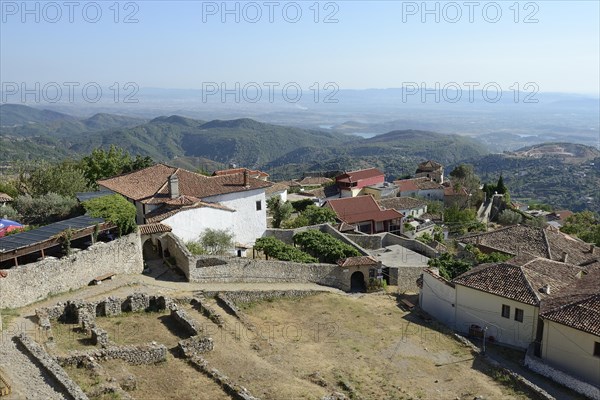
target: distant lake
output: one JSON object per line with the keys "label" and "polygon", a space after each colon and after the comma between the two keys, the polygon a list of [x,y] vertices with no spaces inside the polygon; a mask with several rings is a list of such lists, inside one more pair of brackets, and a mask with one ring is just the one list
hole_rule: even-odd
{"label": "distant lake", "polygon": [[381,133],[363,132],[350,132],[352,133],[348,133],[348,135],[353,135],[361,137],[366,139],[371,138],[380,134]]}

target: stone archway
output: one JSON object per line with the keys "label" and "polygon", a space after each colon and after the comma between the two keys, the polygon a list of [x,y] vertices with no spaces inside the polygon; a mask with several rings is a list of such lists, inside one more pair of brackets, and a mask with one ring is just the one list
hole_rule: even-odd
{"label": "stone archway", "polygon": [[144,261],[148,261],[161,259],[162,258],[160,253],[158,247],[153,244],[151,239],[150,238],[146,240],[145,240],[142,246],[143,257]]}
{"label": "stone archway", "polygon": [[364,274],[360,271],[356,271],[351,275],[350,290],[350,291],[355,293],[358,292],[366,292],[366,287]]}

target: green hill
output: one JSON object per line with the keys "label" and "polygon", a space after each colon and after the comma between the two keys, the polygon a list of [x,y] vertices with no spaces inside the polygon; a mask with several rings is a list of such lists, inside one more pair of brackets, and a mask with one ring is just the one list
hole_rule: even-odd
{"label": "green hill", "polygon": [[41,110],[23,105],[15,104],[2,104],[0,107],[0,126],[11,126],[28,124],[33,123],[42,123],[58,121],[76,121],[75,117],[65,114],[48,110]]}

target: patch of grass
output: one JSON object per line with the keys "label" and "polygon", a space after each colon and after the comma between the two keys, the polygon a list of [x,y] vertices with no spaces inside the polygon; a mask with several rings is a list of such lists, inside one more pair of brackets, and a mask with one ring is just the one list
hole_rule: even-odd
{"label": "patch of grass", "polygon": [[20,316],[20,313],[15,309],[7,308],[3,308],[5,309],[0,309],[0,317],[2,320],[0,325],[2,329],[3,330],[7,329],[11,321],[15,318]]}

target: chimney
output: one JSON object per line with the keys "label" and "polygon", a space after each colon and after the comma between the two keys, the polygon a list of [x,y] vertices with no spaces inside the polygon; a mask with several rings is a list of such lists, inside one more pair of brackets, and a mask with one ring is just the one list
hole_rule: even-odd
{"label": "chimney", "polygon": [[179,189],[179,183],[178,176],[174,174],[169,177],[169,190],[171,195],[171,199],[174,199],[179,197],[180,196]]}
{"label": "chimney", "polygon": [[248,169],[244,169],[243,176],[243,185],[247,188],[251,187],[250,186],[249,181],[249,173]]}
{"label": "chimney", "polygon": [[568,259],[568,253],[563,251],[562,256],[562,261],[563,263],[567,263]]}

